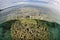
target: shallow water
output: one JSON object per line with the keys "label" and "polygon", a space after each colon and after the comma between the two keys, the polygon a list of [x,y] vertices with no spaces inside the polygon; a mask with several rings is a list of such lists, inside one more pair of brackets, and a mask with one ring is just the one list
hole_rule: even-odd
{"label": "shallow water", "polygon": [[[20,40],[29,40],[30,37],[31,37],[32,34],[34,35],[32,36],[33,38],[31,38],[31,40],[34,40],[33,38],[35,38],[35,40],[37,39],[37,40],[60,40],[60,24],[54,22],[49,22],[44,20],[39,20],[39,19],[22,19],[22,20],[10,20],[3,23],[2,24],[0,24],[0,40],[18,40],[19,38]],[[23,30],[25,30],[26,29],[26,27],[28,27],[28,29],[31,30],[29,31],[27,30],[23,32]],[[21,36],[20,35],[25,35],[26,36],[25,39],[24,39],[24,36],[21,38]],[[29,34],[30,31],[32,31],[33,28],[33,31],[35,31],[35,32],[32,32],[32,34]],[[17,31],[17,32],[20,31],[19,33],[15,33],[15,35],[14,34],[15,31]],[[38,35],[38,36],[35,37],[35,34]],[[48,35],[48,36],[44,37],[44,35]],[[40,36],[42,36],[42,38],[40,39]],[[23,24],[20,24],[21,21]],[[47,28],[44,30],[45,27]],[[15,29],[18,28],[18,30]],[[42,31],[40,30],[42,28]],[[23,34],[21,34],[21,31]],[[38,35],[38,34],[41,34],[41,35]],[[43,37],[42,34],[44,34]],[[32,27],[31,29],[29,28]],[[28,22],[27,20],[29,20]],[[27,26],[25,24],[27,24]],[[35,25],[33,26],[33,24]],[[25,25],[24,27],[23,25]],[[13,30],[15,30],[14,32]],[[41,31],[40,33],[39,31]],[[27,33],[28,35],[26,35]],[[27,36],[29,37],[27,38]],[[37,29],[37,32],[36,32]],[[48,29],[46,30],[46,29]],[[24,33],[25,32],[25,34]],[[26,33],[26,32],[28,32]],[[44,33],[44,32],[46,32]],[[15,27],[15,28],[14,28]],[[43,28],[42,27],[43,27]],[[19,29],[20,28],[20,29]],[[24,29],[23,28],[24,28]],[[39,32],[39,33],[38,32]],[[34,33],[34,34],[33,33]],[[18,34],[18,35],[17,35]],[[20,35],[19,34],[20,34]],[[16,36],[15,35],[16,35]],[[19,35],[19,36],[18,35]],[[30,35],[30,36],[29,35]],[[17,37],[18,36],[18,37]],[[15,38],[14,38],[15,37]],[[17,38],[16,38],[17,37]],[[47,37],[47,38],[46,38]]]}

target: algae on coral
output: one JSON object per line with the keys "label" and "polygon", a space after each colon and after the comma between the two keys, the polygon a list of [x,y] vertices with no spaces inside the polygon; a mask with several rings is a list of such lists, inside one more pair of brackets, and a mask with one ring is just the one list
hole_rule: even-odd
{"label": "algae on coral", "polygon": [[59,33],[59,31],[60,33],[59,28],[60,25],[54,22],[49,22],[44,20],[34,19],[17,19],[15,20],[10,20],[1,24],[0,25],[0,35],[1,33],[0,39],[3,40],[59,40],[60,38],[57,37],[60,37]]}

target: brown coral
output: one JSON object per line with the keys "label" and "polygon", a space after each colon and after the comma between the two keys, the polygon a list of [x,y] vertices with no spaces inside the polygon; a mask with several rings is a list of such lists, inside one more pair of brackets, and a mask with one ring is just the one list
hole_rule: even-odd
{"label": "brown coral", "polygon": [[[15,22],[14,24],[12,24],[12,26],[11,26],[11,36],[12,36],[12,40],[49,40],[50,35],[48,31],[48,28],[47,25],[45,25],[44,24],[42,25],[40,24],[40,26],[38,25],[37,21],[36,24],[32,22],[32,20],[31,19],[26,19],[26,20],[25,19],[24,20],[20,20]],[[28,24],[26,20],[30,20],[30,22],[32,22],[32,23],[29,23],[29,21],[28,21]],[[34,21],[36,21],[33,19]],[[24,22],[21,21],[24,21]],[[25,22],[25,23],[24,23]]]}

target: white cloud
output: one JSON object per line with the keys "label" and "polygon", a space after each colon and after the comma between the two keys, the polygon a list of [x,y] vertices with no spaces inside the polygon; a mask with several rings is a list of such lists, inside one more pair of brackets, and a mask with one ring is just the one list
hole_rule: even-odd
{"label": "white cloud", "polygon": [[48,2],[50,0],[37,0],[40,1]]}
{"label": "white cloud", "polygon": [[[15,1],[9,0],[0,0],[0,9],[8,7],[14,5],[18,2],[23,1],[40,1],[49,2],[49,4],[60,8],[60,0],[13,0]],[[20,4],[19,2],[18,4]]]}

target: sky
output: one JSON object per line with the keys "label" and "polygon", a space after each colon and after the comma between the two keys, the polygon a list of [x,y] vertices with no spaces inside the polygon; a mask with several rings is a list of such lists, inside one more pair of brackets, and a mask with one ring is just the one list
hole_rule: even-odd
{"label": "sky", "polygon": [[60,2],[59,0],[12,0],[14,1],[10,0],[0,0],[0,9],[3,9],[11,6],[14,5],[19,2],[24,1],[40,1],[47,2],[54,5],[60,5],[59,1]]}
{"label": "sky", "polygon": [[[25,3],[20,1],[30,1],[28,2],[37,1],[49,3],[48,4],[49,7],[53,7],[53,8],[57,10],[55,11],[58,11],[60,13],[60,0],[12,0],[14,1],[10,0],[0,0],[0,10],[3,9],[13,6],[18,4],[22,4]],[[46,4],[45,6],[47,6]],[[42,4],[41,3],[41,5],[42,5]],[[59,15],[60,15],[60,14],[59,14]]]}
{"label": "sky", "polygon": [[[18,4],[22,4],[25,3],[20,1],[30,1],[28,2],[37,1],[49,3],[48,4],[49,7],[53,7],[53,8],[57,10],[55,11],[58,11],[60,13],[60,0],[12,0],[14,1],[10,0],[0,0],[0,10],[3,9],[13,6]],[[46,4],[45,6],[47,6]],[[41,3],[41,5],[42,5],[42,4]],[[59,15],[60,15],[60,14],[59,14]]]}
{"label": "sky", "polygon": [[[56,12],[54,13],[58,15],[57,18],[58,19],[60,20],[60,0],[12,0],[14,1],[10,0],[0,0],[0,10],[3,9],[10,7],[17,4],[20,4],[25,3],[20,1],[29,1],[30,2],[35,1],[48,2],[48,6],[51,7],[53,7],[55,10],[52,11]],[[45,6],[47,6],[46,4]],[[59,15],[59,19],[58,17]],[[42,5],[42,4],[41,3],[41,5]],[[51,8],[51,10],[52,10],[52,9]],[[59,13],[56,13],[57,12]],[[58,20],[58,22],[59,22],[59,21]]]}

